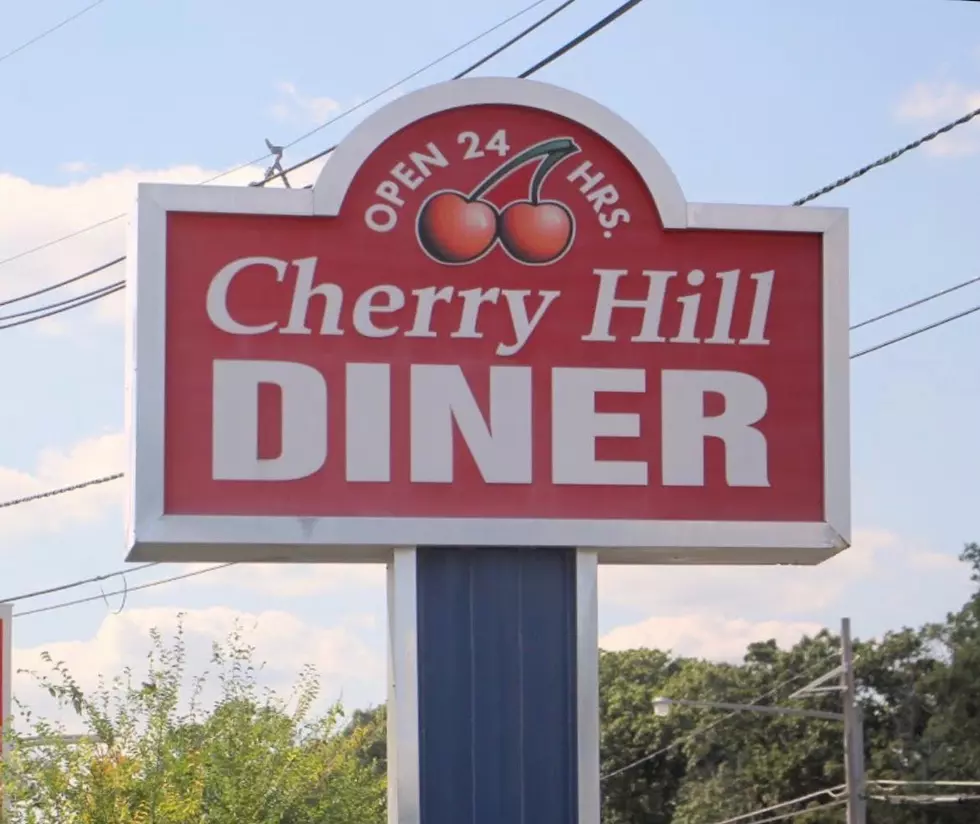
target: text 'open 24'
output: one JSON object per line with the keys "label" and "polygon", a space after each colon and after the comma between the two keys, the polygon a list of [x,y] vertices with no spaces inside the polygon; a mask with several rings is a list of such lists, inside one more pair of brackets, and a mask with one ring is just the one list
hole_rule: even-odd
{"label": "text 'open 24'", "polygon": [[130,427],[133,451],[129,540],[131,560],[381,560],[392,545],[521,545],[595,547],[605,562],[815,563],[846,547],[849,539],[847,300],[847,217],[838,209],[689,204],[662,158],[636,130],[599,105],[570,92],[530,81],[478,79],[435,86],[407,95],[367,119],[335,150],[312,190],[146,185],[139,188],[131,285]]}

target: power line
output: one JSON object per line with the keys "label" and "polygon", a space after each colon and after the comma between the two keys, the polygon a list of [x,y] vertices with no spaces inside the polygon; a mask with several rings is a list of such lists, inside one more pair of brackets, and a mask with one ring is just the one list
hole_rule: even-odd
{"label": "power line", "polygon": [[859,178],[876,169],[884,166],[944,134],[948,133],[957,128],[968,123],[980,115],[980,108],[976,108],[953,121],[860,168],[842,178],[795,201],[792,205],[801,206],[835,190]]}
{"label": "power line", "polygon": [[930,294],[924,297],[908,303],[865,320],[851,326],[850,329],[852,331],[877,322],[956,291],[970,285],[980,282],[980,275],[961,282],[952,286]]}
{"label": "power line", "polygon": [[0,63],[5,61],[59,30],[74,21],[103,4],[107,0],[97,0],[69,17],[63,19],[58,23],[4,54],[0,56]]}
{"label": "power line", "polygon": [[737,824],[764,814],[794,806],[829,795],[833,800],[820,806],[800,811],[795,811],[786,815],[781,814],[773,818],[764,819],[760,821],[754,820],[746,824],[762,824],[762,821],[774,821],[817,810],[824,809],[844,803],[844,799],[839,796],[845,785],[838,786],[821,790],[804,795],[794,799],[720,821],[714,824]]}
{"label": "power line", "polygon": [[[465,43],[443,56],[433,61],[353,107],[304,133],[282,147],[284,149],[290,148],[305,140],[350,113],[376,100],[443,61],[461,51],[478,40],[540,4],[543,0],[537,2],[502,22],[492,29]],[[566,0],[563,3],[500,46],[453,77],[454,80],[463,78],[524,38],[576,1]],[[308,158],[300,164],[267,177],[262,183],[266,183],[284,176],[297,169],[309,164],[331,152],[336,148],[335,144],[327,150]],[[264,159],[268,155],[264,155],[256,160],[242,165],[232,171],[238,171]],[[641,1],[634,0],[634,4]]]}
{"label": "power line", "polygon": [[[518,75],[519,79],[526,79],[599,32],[642,1],[643,0],[629,0],[589,28],[548,55],[530,68]],[[527,36],[549,18],[547,16],[521,32],[494,52],[455,75],[452,79],[457,80],[466,76],[505,49]],[[281,171],[271,175],[263,182],[269,182],[292,173],[332,153],[339,144],[335,144]],[[567,2],[552,12],[552,16],[566,7]]]}
{"label": "power line", "polygon": [[112,474],[80,482],[75,484],[25,496],[16,499],[0,502],[0,509],[3,509],[48,498],[121,479],[125,473],[119,472]]}
{"label": "power line", "polygon": [[35,311],[41,314],[34,314],[30,317],[23,318],[0,326],[0,331],[13,328],[49,318],[109,296],[124,289],[125,281],[120,281],[68,300],[42,307]]}
{"label": "power line", "polygon": [[[104,297],[124,287],[125,281],[116,281],[85,293],[29,310],[24,310],[10,314],[0,316],[0,322],[20,318],[29,317],[31,321],[43,319],[53,313],[47,311],[62,307],[74,308],[82,298],[90,297],[97,299]],[[0,329],[9,327],[0,325]],[[9,324],[14,327],[19,324]]]}
{"label": "power line", "polygon": [[1,307],[24,301],[55,290],[79,281],[83,279],[99,273],[126,260],[124,255],[119,257],[79,274],[38,290],[12,298],[0,302]]}
{"label": "power line", "polygon": [[[698,727],[667,745],[628,764],[602,776],[600,780],[605,781],[630,770],[657,757],[666,753],[716,727],[726,721],[741,714],[741,711],[734,711],[721,716],[711,722]],[[819,662],[794,675],[779,682],[776,686],[752,700],[749,705],[754,705],[766,700],[789,685],[811,674],[816,670],[829,666],[828,662]]]}
{"label": "power line", "polygon": [[856,352],[849,356],[852,360],[880,350],[937,328],[980,311],[980,304],[968,309],[946,317],[940,320],[918,328],[911,331]]}
{"label": "power line", "polygon": [[[14,613],[13,617],[23,617],[52,611],[104,599],[114,595],[123,595],[198,576],[229,567],[235,565],[235,562],[229,562],[161,579],[157,579],[138,586],[128,587],[110,592],[51,605],[30,610]],[[125,574],[134,570],[123,570],[120,574]]]}
{"label": "power line", "polygon": [[[805,204],[841,187],[874,169],[885,165],[929,141],[962,125],[969,122],[980,114],[980,107],[907,145],[806,196],[794,201],[793,205],[800,206]],[[580,34],[519,75],[523,79],[535,73],[594,35],[636,6],[642,0],[629,0],[608,15]],[[567,0],[536,22],[471,66],[454,76],[454,79],[459,79],[477,68],[536,29],[571,4],[575,0]],[[856,329],[922,304],[980,280],[976,278],[945,290],[940,291],[914,302],[861,322],[850,328]],[[329,154],[336,149],[336,144],[270,176],[257,185],[262,185],[287,175]],[[537,2],[447,54],[410,75],[409,79],[426,70],[518,16],[540,4],[543,0]],[[355,106],[292,141],[286,146],[292,146],[359,107]],[[0,261],[1,265],[40,249],[45,248],[60,241],[56,240]],[[357,106],[363,105],[381,96],[405,81],[391,85]],[[857,357],[900,341],[896,339],[852,356]],[[223,173],[218,178],[259,161],[269,155],[264,155],[256,160]],[[941,325],[972,313],[972,310],[960,315],[947,319],[937,325]],[[125,259],[121,257],[104,265],[104,269]],[[927,330],[923,328],[901,338],[909,337]],[[102,223],[120,218],[125,215],[119,215]],[[36,319],[41,320],[49,315],[41,315]],[[76,305],[83,305],[91,301],[82,301]],[[81,230],[68,238],[87,230]],[[100,298],[92,296],[92,301]],[[0,326],[1,330],[10,326]],[[21,324],[9,324],[15,326]]]}
{"label": "power line", "polygon": [[73,589],[88,584],[101,582],[130,573],[157,566],[159,562],[150,562],[130,568],[118,570],[108,573],[40,590],[33,591],[4,599],[0,603],[11,603],[18,602]]}
{"label": "power line", "polygon": [[[286,144],[285,148],[291,147],[303,140],[365,106],[442,62],[454,56],[462,50],[492,34],[542,4],[545,0],[536,1],[499,22],[462,44],[353,106],[346,109],[324,123]],[[126,217],[126,213],[121,213],[64,235],[0,260],[0,267]],[[471,72],[519,41],[569,6],[575,0],[566,0],[562,4],[503,45],[495,49],[467,69],[464,73]],[[245,163],[237,165],[205,181],[200,185],[206,185],[262,161],[271,155],[267,153]],[[303,164],[316,160],[336,148],[332,147],[328,151],[315,155]],[[285,174],[294,170],[286,169]]]}
{"label": "power line", "polygon": [[[539,71],[601,31],[636,6],[643,0],[628,0],[612,12],[520,74],[519,78],[526,78]],[[460,79],[481,66],[490,59],[521,40],[570,5],[575,0],[567,0],[546,15],[520,32],[508,41],[480,60],[455,75],[453,79]],[[37,320],[41,320],[64,311],[83,305],[106,296],[125,287],[125,281],[119,281],[109,290],[102,294],[91,293],[85,296],[88,300],[81,300],[73,304],[45,314],[46,309],[55,309],[56,304],[37,309],[38,314],[28,319],[5,325],[0,325],[0,331]],[[285,176],[325,156],[337,148],[334,145],[290,167],[270,175],[255,185],[263,185]],[[288,145],[293,145],[333,121],[328,122],[298,138]],[[399,82],[377,94],[375,98],[383,95],[404,81]],[[124,260],[124,256],[102,266],[104,268]],[[439,61],[434,62],[415,73],[423,71]],[[353,108],[338,116],[335,120],[354,109]],[[538,0],[535,6],[544,0]],[[365,105],[369,100],[358,105]],[[242,168],[252,164],[245,164]],[[5,318],[0,317],[0,322]],[[210,182],[218,178],[212,178]]]}

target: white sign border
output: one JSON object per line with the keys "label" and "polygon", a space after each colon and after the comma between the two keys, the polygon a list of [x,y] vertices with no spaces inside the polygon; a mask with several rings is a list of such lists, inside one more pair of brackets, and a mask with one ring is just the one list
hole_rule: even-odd
{"label": "white sign border", "polygon": [[[446,82],[403,96],[366,119],[336,149],[311,190],[141,183],[130,233],[128,284],[126,427],[129,440],[127,539],[129,561],[215,562],[384,562],[395,545],[564,546],[598,549],[600,562],[642,564],[815,564],[845,549],[850,543],[850,489],[848,303],[848,215],[846,209],[784,206],[757,206],[687,203],[673,173],[653,146],[631,125],[593,100],[546,83],[509,78],[478,78]],[[548,111],[574,120],[608,140],[632,163],[650,189],[666,228],[803,232],[823,235],[823,324],[824,520],[816,522],[747,522],[489,518],[404,518],[164,515],[164,473],[166,226],[168,212],[314,216],[335,216],[361,163],[393,133],[428,115],[455,108],[482,104],[516,105]]]}

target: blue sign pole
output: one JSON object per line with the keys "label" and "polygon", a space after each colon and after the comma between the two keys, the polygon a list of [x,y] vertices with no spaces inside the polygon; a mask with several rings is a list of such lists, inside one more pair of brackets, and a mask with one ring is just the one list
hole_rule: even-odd
{"label": "blue sign pole", "polygon": [[596,552],[566,548],[421,547],[396,550],[389,566],[389,821],[393,824],[599,824],[598,667]]}

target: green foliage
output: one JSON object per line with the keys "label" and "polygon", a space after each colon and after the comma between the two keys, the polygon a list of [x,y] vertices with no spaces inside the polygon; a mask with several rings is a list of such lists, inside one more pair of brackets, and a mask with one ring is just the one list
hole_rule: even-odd
{"label": "green foliage", "polygon": [[[34,674],[35,680],[63,705],[73,708],[89,732],[86,739],[75,744],[59,739],[64,730],[22,708],[17,732],[7,734],[11,753],[2,776],[13,824],[52,822],[63,824],[298,824],[381,824],[384,817],[385,778],[361,759],[365,735],[356,730],[341,735],[342,713],[338,705],[324,715],[313,714],[320,687],[314,670],[304,669],[292,694],[284,700],[258,686],[254,651],[237,632],[212,650],[212,672],[192,678],[187,696],[186,649],[180,628],[169,646],[154,632],[147,676],[137,679],[129,670],[87,695],[64,665],[50,660],[51,674]],[[205,689],[215,681],[220,695],[209,710],[202,707]]]}
{"label": "green foliage", "polygon": [[[788,703],[789,694],[839,664],[840,638],[826,631],[782,651],[774,641],[752,644],[739,665],[676,657],[662,651],[642,649],[600,653],[600,707],[602,727],[603,824],[711,824],[844,784],[842,727],[838,722],[743,713],[730,717],[722,711],[676,708],[664,718],[652,712],[657,696],[749,704],[770,692],[767,702],[840,712],[840,694],[830,693]],[[855,642],[856,670],[864,718],[866,763],[869,777],[885,780],[980,780],[980,592],[944,622],[915,629],[903,628],[874,641]],[[869,805],[868,824],[976,824],[980,819],[980,804],[898,805],[872,800]],[[383,707],[354,717],[353,727],[363,726],[370,753],[364,761],[382,768],[384,757]],[[845,815],[839,807],[797,815],[789,820],[796,824],[840,824]],[[970,544],[961,555],[974,581],[980,585],[980,545]],[[828,795],[814,798],[812,808],[828,802]],[[934,787],[922,787],[917,793],[948,792]]]}
{"label": "green foliage", "polygon": [[[52,675],[36,676],[44,688],[83,718],[92,738],[76,746],[58,742],[30,747],[15,734],[4,778],[14,824],[314,824],[382,824],[385,802],[385,707],[358,710],[346,721],[337,706],[322,717],[311,712],[320,691],[314,671],[304,669],[292,695],[285,701],[257,687],[253,652],[236,633],[213,653],[214,672],[192,680],[190,694],[181,699],[186,673],[182,633],[167,647],[155,632],[148,677],[136,680],[129,671],[88,695],[61,664],[52,662]],[[735,703],[768,702],[786,704],[790,693],[832,668],[839,660],[840,638],[826,631],[783,650],[773,641],[750,645],[740,665],[677,657],[661,651],[642,649],[600,654],[600,707],[602,726],[603,824],[712,824],[844,783],[842,728],[834,721],[680,708],[661,718],[652,711],[657,696]],[[869,778],[887,780],[980,780],[980,596],[980,591],[944,621],[855,644]],[[980,818],[980,803],[923,806],[870,801],[869,824],[975,824]],[[794,815],[793,824],[840,824],[844,812],[838,808]],[[961,556],[980,590],[980,545],[970,543]],[[51,736],[59,731],[23,710],[23,726],[34,736]],[[828,693],[797,705],[840,712],[840,694]],[[216,681],[221,695],[209,710],[202,709],[205,686]]]}

